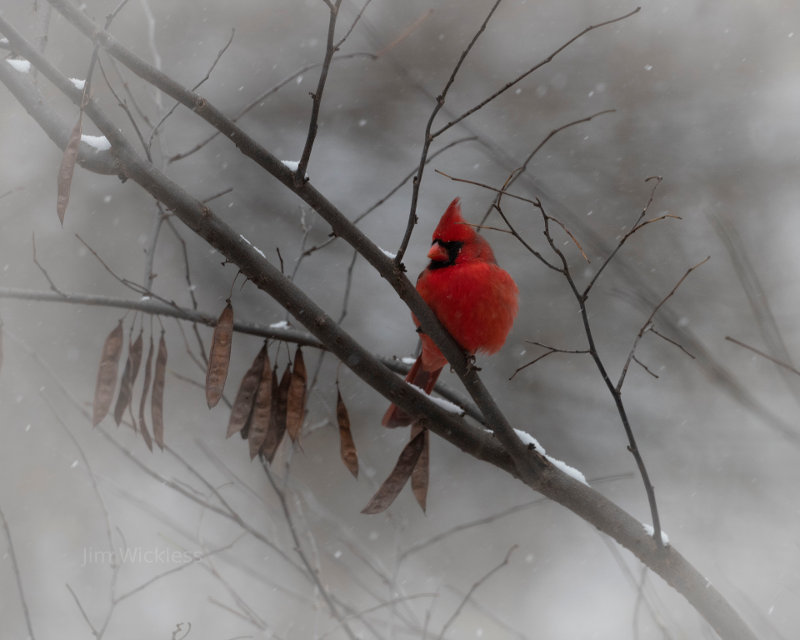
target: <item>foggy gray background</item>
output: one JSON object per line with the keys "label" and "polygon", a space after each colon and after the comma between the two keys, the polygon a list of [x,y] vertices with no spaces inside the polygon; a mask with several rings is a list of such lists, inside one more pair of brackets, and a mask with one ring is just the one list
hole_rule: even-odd
{"label": "foggy gray background", "polygon": [[[552,129],[607,108],[617,110],[559,134],[544,147],[512,191],[544,202],[580,239],[592,263],[585,265],[569,242],[563,246],[578,274],[589,278],[648,201],[651,175],[664,176],[649,214],[679,216],[636,232],[594,289],[588,302],[600,351],[615,378],[646,315],[692,265],[711,255],[670,300],[655,326],[674,339],[698,340],[697,360],[650,334],[636,353],[658,379],[634,364],[623,387],[627,407],[658,496],[662,523],[672,542],[737,608],[762,638],[792,638],[800,626],[797,400],[800,384],[765,360],[725,340],[729,335],[765,351],[768,347],[735,266],[747,261],[763,287],[757,312],[770,308],[790,355],[800,350],[797,326],[800,7],[791,2],[688,2],[644,3],[638,15],[588,34],[496,101],[443,136],[432,149],[467,135],[479,137],[437,156],[424,175],[417,226],[405,262],[412,277],[423,267],[431,231],[451,198],[461,196],[466,218],[477,223],[491,200],[490,192],[438,176],[432,169],[498,187]],[[102,342],[122,314],[119,310],[1,299],[5,355],[0,380],[3,441],[0,490],[37,639],[91,635],[67,584],[97,625],[109,611],[112,588],[118,596],[171,569],[179,569],[116,605],[106,635],[113,638],[170,637],[178,623],[192,622],[189,638],[344,638],[309,582],[270,549],[145,473],[120,450],[216,504],[207,487],[168,453],[149,453],[139,437],[107,420],[93,431],[72,400],[90,407]],[[408,435],[379,428],[386,401],[328,357],[311,398],[302,449],[280,452],[274,469],[284,477],[301,541],[332,593],[358,612],[392,599],[419,596],[366,616],[381,637],[419,637],[398,621],[409,618],[435,638],[469,589],[517,546],[508,564],[480,586],[448,631],[448,638],[714,638],[695,611],[656,577],[645,578],[647,608],[636,600],[642,570],[635,560],[569,512],[544,500],[403,557],[404,551],[436,535],[538,498],[522,485],[433,437],[428,514],[422,514],[407,488],[386,516],[359,513],[393,465]],[[433,101],[491,3],[373,1],[341,52],[379,52],[430,9],[434,10],[416,30],[381,58],[336,61],[330,73],[308,175],[315,186],[351,218],[376,202],[416,166]],[[594,486],[641,520],[650,522],[646,498],[610,397],[588,356],[554,354],[507,381],[515,369],[542,352],[526,339],[568,349],[585,348],[577,308],[564,280],[548,271],[507,234],[486,231],[500,262],[519,283],[522,309],[506,346],[498,356],[479,359],[483,377],[514,425],[532,432],[550,452],[594,478],[628,474]],[[119,275],[141,283],[155,205],[137,186],[77,169],[63,229],[55,216],[56,176],[61,154],[4,87],[0,92],[0,206],[0,286],[46,291],[49,285],[33,264],[31,238],[35,234],[38,258],[63,291],[133,298],[76,239],[79,233]],[[322,1],[130,1],[111,28],[124,44],[189,87],[202,78],[234,28],[234,41],[199,92],[230,116],[299,68],[322,60],[329,12]],[[329,227],[220,136],[198,154],[166,166],[164,158],[189,149],[212,129],[181,108],[164,124],[154,161],[198,199],[234,187],[211,207],[276,262],[278,247],[290,272],[305,247],[326,241]],[[174,320],[164,320],[170,356],[165,402],[167,442],[261,531],[297,561],[279,502],[239,438],[224,441],[227,408],[206,409],[203,391],[173,374],[201,381]],[[539,61],[586,26],[625,14],[636,6],[626,2],[528,2],[504,1],[466,62],[447,99],[448,113],[460,113]],[[412,354],[416,338],[408,312],[384,281],[358,260],[344,327],[372,351],[384,356]],[[239,121],[246,131],[282,159],[299,160],[318,74],[310,69]],[[302,261],[295,280],[335,318],[340,314],[351,250],[339,240]],[[236,271],[185,232],[200,310],[220,312]],[[107,522],[115,547],[203,552],[234,544],[199,564],[126,562],[112,587],[109,563],[83,564],[87,550],[108,548]],[[54,11],[46,53],[67,76],[84,78],[91,50],[89,43]],[[406,226],[411,188],[407,185],[360,224],[379,246],[394,252]],[[189,306],[182,255],[172,233],[164,229],[155,259],[155,292]],[[0,553],[0,613],[5,637],[24,637],[26,629],[9,555]],[[337,370],[363,467],[356,482],[339,461],[335,414]],[[237,319],[271,324],[287,314],[253,286],[236,284],[232,297]],[[507,200],[505,211],[527,240],[545,251],[539,215],[527,204]],[[231,399],[260,342],[237,334],[226,393]],[[156,122],[173,103],[124,71],[140,109]],[[21,0],[3,8],[3,15],[32,40],[41,34],[42,16]],[[96,72],[95,98],[128,134],[132,127]],[[71,122],[77,111],[40,78],[41,91]],[[741,239],[734,259],[719,236],[719,222]],[[85,9],[99,23],[118,3],[93,1]],[[345,1],[338,29],[343,34],[361,5]],[[235,592],[261,617],[262,629],[242,617]],[[308,349],[305,359],[313,371],[319,355]]]}

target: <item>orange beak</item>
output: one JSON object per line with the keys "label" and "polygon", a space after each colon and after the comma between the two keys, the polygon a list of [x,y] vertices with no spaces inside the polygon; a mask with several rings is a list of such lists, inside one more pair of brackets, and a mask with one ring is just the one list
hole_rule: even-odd
{"label": "orange beak", "polygon": [[446,248],[437,242],[435,242],[432,246],[427,255],[430,260],[437,262],[446,262],[450,259]]}

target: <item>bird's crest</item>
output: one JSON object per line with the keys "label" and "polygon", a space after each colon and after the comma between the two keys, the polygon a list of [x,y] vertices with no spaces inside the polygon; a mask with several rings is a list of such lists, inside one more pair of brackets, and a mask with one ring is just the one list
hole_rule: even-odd
{"label": "bird's crest", "polygon": [[474,229],[465,223],[461,215],[460,199],[457,198],[452,201],[443,215],[433,234],[433,241],[438,240],[444,242],[467,242],[473,240],[476,235]]}

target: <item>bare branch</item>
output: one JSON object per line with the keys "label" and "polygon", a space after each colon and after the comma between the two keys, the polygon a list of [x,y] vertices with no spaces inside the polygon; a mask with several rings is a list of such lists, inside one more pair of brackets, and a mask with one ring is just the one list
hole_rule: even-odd
{"label": "bare branch", "polygon": [[443,639],[447,631],[450,626],[458,616],[475,591],[501,569],[507,565],[513,552],[518,547],[514,544],[507,553],[503,561],[487,573],[480,579],[474,583],[452,615],[443,626],[439,636],[439,640]]}
{"label": "bare branch", "polygon": [[550,218],[541,202],[537,202],[536,206],[542,215],[544,226],[544,234],[551,249],[558,257],[562,265],[562,272],[578,304],[585,335],[587,339],[590,354],[607,388],[613,399],[628,440],[628,449],[635,459],[647,496],[653,522],[654,532],[653,539],[658,548],[664,548],[661,538],[660,520],[654,488],[652,484],[643,458],[638,448],[622,397],[620,389],[613,384],[596,346],[587,308],[586,290],[582,294],[578,289],[566,258],[554,241],[551,234],[549,224]]}
{"label": "bare branch", "polygon": [[505,182],[501,191],[499,191],[492,205],[490,205],[483,217],[481,222],[484,222],[488,217],[492,209],[493,205],[499,205],[502,197],[508,190],[527,170],[529,164],[538,152],[543,148],[546,143],[556,135],[561,132],[576,125],[588,122],[599,116],[615,112],[615,109],[607,109],[595,113],[589,116],[569,122],[550,131],[529,154],[520,166],[513,170]]}
{"label": "bare branch", "polygon": [[[225,53],[232,43],[235,35],[235,29],[231,29],[230,35],[224,46],[220,49],[204,77],[193,86],[191,90],[195,91],[201,86],[210,78],[211,74]],[[174,104],[152,129],[148,142],[146,146],[148,153],[151,148],[154,140],[158,134],[161,127],[164,123],[174,112],[181,103],[176,101]]]}
{"label": "bare branch", "polygon": [[[353,219],[352,223],[357,224],[383,204],[402,188],[416,173],[416,168],[410,172],[394,187],[390,191]],[[475,140],[475,136],[469,136],[454,141],[446,145],[429,156],[427,160],[428,163],[436,157],[449,149],[462,143]],[[326,247],[336,240],[337,236],[335,234],[323,243],[309,248],[304,253],[308,255],[316,251]]]}
{"label": "bare branch", "polygon": [[[212,327],[216,324],[218,316],[160,301],[146,299],[132,300],[88,294],[68,293],[56,293],[7,288],[0,288],[0,298],[6,298],[47,302],[57,302],[71,304],[126,309],[164,317],[170,317]],[[280,326],[272,326],[236,320],[234,324],[234,332],[289,342],[318,349],[326,349],[322,343],[307,333]]]}
{"label": "bare branch", "polygon": [[524,72],[482,101],[442,127],[431,135],[436,138],[447,130],[482,108],[518,83],[523,79],[532,73],[550,62],[560,53],[581,37],[592,31],[624,20],[632,16],[640,11],[642,7],[638,7],[624,15],[587,27],[561,45],[547,57]]}
{"label": "bare branch", "polygon": [[[303,74],[311,70],[322,66],[322,63],[313,63],[300,68],[254,99],[231,118],[231,122],[236,122],[256,107],[262,105],[266,99],[288,84],[294,81]],[[172,156],[167,160],[168,164],[185,158],[199,151],[221,134],[219,129],[198,144],[184,152],[179,153]],[[361,52],[357,53],[334,55],[332,61],[336,61],[355,58],[364,57],[374,59],[375,55],[368,53]]]}
{"label": "bare branch", "polygon": [[69,583],[66,583],[66,587],[71,595],[77,606],[83,618],[89,627],[95,637],[99,637],[100,633],[95,627],[91,621],[89,617],[78,596]]}
{"label": "bare branch", "polygon": [[692,272],[710,260],[710,255],[700,262],[689,268],[679,280],[669,293],[656,305],[641,327],[634,341],[616,385],[617,393],[621,390],[630,362],[633,360],[636,348],[644,334],[652,327],[653,319],[657,313],[663,306],[676,292],[679,287]]}
{"label": "bare branch", "polygon": [[348,29],[342,38],[334,45],[334,49],[337,50],[341,48],[341,47],[350,35],[356,26],[372,0],[366,0],[359,11]]}
{"label": "bare branch", "polygon": [[729,336],[725,336],[725,339],[756,354],[793,373],[800,376],[800,370],[789,364],[773,357],[768,354]]}
{"label": "bare branch", "polygon": [[318,572],[311,564],[303,549],[296,529],[294,525],[291,513],[284,493],[275,481],[266,460],[262,458],[262,467],[280,503],[294,543],[294,549],[300,558],[329,608],[332,614],[337,620],[345,632],[352,640],[357,638],[332,600],[331,596],[319,577]]}
{"label": "bare branch", "polygon": [[182,563],[177,566],[155,575],[136,586],[121,594],[114,599],[114,604],[117,604],[139,593],[151,585],[171,575],[179,572],[211,556],[216,555],[233,547],[247,533],[243,532],[226,545],[194,555],[190,561]]}
{"label": "bare branch", "polygon": [[[584,299],[588,298],[589,293],[601,274],[614,258],[625,243],[633,234],[644,226],[650,222],[642,223],[654,199],[656,190],[663,180],[660,176],[651,176],[646,179],[645,182],[654,180],[655,181],[650,193],[648,200],[639,215],[636,221],[629,231],[621,238],[615,247],[602,263],[599,268],[583,291],[582,295]],[[662,216],[657,219],[663,219],[669,216]]]}
{"label": "bare branch", "polygon": [[299,185],[306,181],[306,175],[312,149],[317,133],[320,108],[324,89],[333,56],[339,46],[334,42],[336,23],[342,0],[336,0],[332,2],[325,0],[330,9],[330,15],[328,29],[326,53],[322,65],[316,91],[311,94],[312,100],[312,112],[310,118],[308,132],[304,148],[295,175],[295,183]]}
{"label": "bare branch", "polygon": [[496,0],[472,39],[462,53],[444,87],[436,99],[436,103],[426,124],[420,160],[414,180],[412,193],[411,204],[407,226],[401,243],[396,253],[395,264],[399,267],[402,263],[402,259],[409,244],[412,232],[417,220],[416,210],[424,169],[427,163],[427,157],[430,146],[434,139],[431,133],[433,122],[445,103],[447,94],[455,79],[465,59],[484,30],[502,0]]}
{"label": "bare branch", "polygon": [[651,370],[640,360],[634,355],[632,359],[633,361],[641,367],[650,375],[655,379],[659,379],[659,376]]}
{"label": "bare branch", "polygon": [[520,372],[548,356],[555,353],[578,354],[590,354],[590,349],[571,350],[563,349],[554,347],[533,341],[525,341],[527,342],[545,348],[546,352],[540,355],[531,361],[517,368],[509,378],[511,380]]}
{"label": "bare branch", "polygon": [[693,360],[697,358],[686,349],[683,345],[676,341],[663,334],[651,326],[649,330],[654,334],[661,338],[667,342],[673,345],[682,351]]}
{"label": "bare branch", "polygon": [[433,13],[433,9],[429,9],[398,35],[395,39],[375,53],[375,58],[380,58],[396,47],[406,39],[420,27]]}
{"label": "bare branch", "polygon": [[35,635],[33,629],[27,602],[14,546],[9,526],[5,515],[1,507],[0,509],[0,517],[7,541],[7,551],[11,564],[24,616],[29,637],[33,640],[35,640]]}
{"label": "bare branch", "polygon": [[61,296],[65,295],[55,284],[47,271],[39,262],[37,258],[36,246],[35,241],[35,234],[32,234],[32,245],[33,259],[32,257],[34,263],[43,275],[48,282],[52,291]]}

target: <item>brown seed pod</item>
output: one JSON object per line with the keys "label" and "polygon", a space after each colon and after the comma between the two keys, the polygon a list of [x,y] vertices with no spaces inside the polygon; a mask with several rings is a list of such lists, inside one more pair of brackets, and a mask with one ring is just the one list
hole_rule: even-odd
{"label": "brown seed pod", "polygon": [[145,418],[145,408],[147,396],[150,390],[151,377],[151,370],[154,348],[154,343],[151,333],[149,347],[144,369],[144,380],[139,408],[139,426],[148,449],[152,450],[152,439],[148,430]]}
{"label": "brown seed pod", "polygon": [[218,320],[214,330],[208,362],[206,382],[206,395],[208,407],[213,408],[219,401],[222,395],[227,376],[231,353],[233,329],[233,309],[230,301],[228,301]]}
{"label": "brown seed pod", "polygon": [[82,130],[82,110],[78,119],[72,130],[63,154],[57,178],[57,214],[62,225],[70,196],[71,185],[77,160]]}
{"label": "brown seed pod", "polygon": [[424,434],[424,445],[419,458],[412,472],[411,479],[411,484],[413,493],[418,503],[424,512],[426,511],[426,505],[429,482],[429,457],[430,437],[428,429],[421,427],[414,423],[411,429],[411,437],[412,439],[421,432]]}
{"label": "brown seed pod", "polygon": [[128,407],[131,401],[133,385],[137,377],[141,362],[143,346],[143,330],[142,329],[134,342],[130,345],[128,355],[121,379],[120,383],[120,387],[114,411],[114,418],[117,425],[121,423],[124,412]]}
{"label": "brown seed pod", "polygon": [[394,469],[362,511],[365,514],[373,514],[382,512],[389,507],[399,494],[411,475],[424,447],[424,432],[420,432],[406,444],[399,457]]}
{"label": "brown seed pod", "polygon": [[337,406],[336,410],[340,439],[340,453],[342,460],[347,468],[354,477],[358,478],[359,466],[357,452],[350,428],[350,422],[348,412],[338,387],[337,388]]}
{"label": "brown seed pod", "polygon": [[253,362],[242,379],[235,399],[230,414],[226,438],[242,431],[249,422],[262,373],[266,356],[266,345],[264,345],[257,354]]}
{"label": "brown seed pod", "polygon": [[302,353],[300,346],[298,345],[295,356],[290,384],[288,392],[286,421],[287,423],[287,431],[292,441],[296,441],[302,428],[305,411],[306,381],[307,377],[306,370]]}
{"label": "brown seed pod", "polygon": [[112,402],[117,379],[118,365],[122,348],[123,336],[122,319],[107,337],[104,343],[98,371],[93,406],[93,426],[98,425],[107,414]]}
{"label": "brown seed pod", "polygon": [[272,371],[268,355],[265,355],[263,366],[252,412],[248,439],[251,459],[255,458],[264,443],[271,419]]}
{"label": "brown seed pod", "polygon": [[286,368],[281,378],[280,384],[277,383],[277,370],[273,371],[272,379],[273,383],[270,424],[261,451],[262,455],[271,463],[286,431],[287,419],[287,403],[289,387],[292,375],[288,362]]}
{"label": "brown seed pod", "polygon": [[167,358],[167,351],[163,329],[159,341],[156,360],[152,391],[151,396],[151,414],[153,426],[153,436],[157,445],[163,450],[164,446],[163,403]]}

